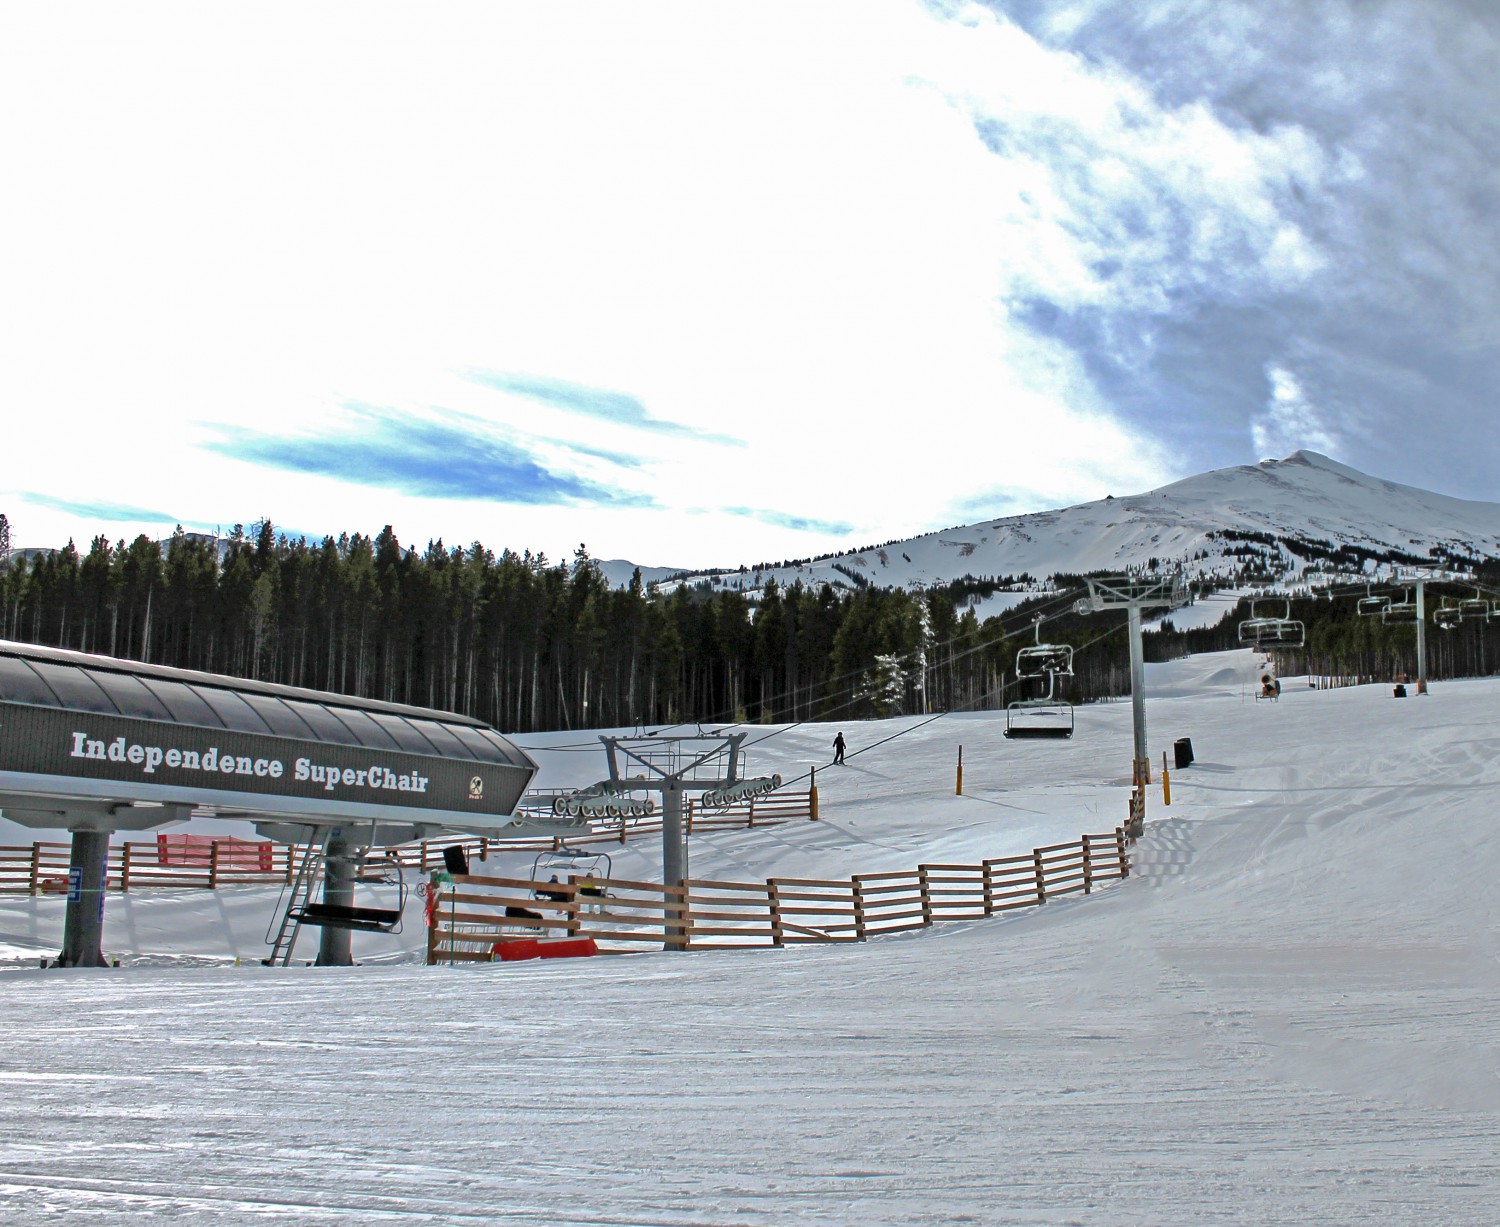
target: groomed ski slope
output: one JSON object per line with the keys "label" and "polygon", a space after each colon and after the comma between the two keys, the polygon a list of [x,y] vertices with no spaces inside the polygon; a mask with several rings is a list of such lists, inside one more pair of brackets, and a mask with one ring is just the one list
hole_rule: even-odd
{"label": "groomed ski slope", "polygon": [[[0,974],[0,1221],[232,1223],[835,1224],[1492,1224],[1500,1220],[1500,1089],[1493,1046],[1500,969],[1493,808],[1500,777],[1500,680],[1441,683],[1430,697],[1393,700],[1389,685],[1316,692],[1289,680],[1279,705],[1249,701],[1256,659],[1234,652],[1150,668],[1152,751],[1191,735],[1198,762],[1173,777],[1173,807],[1163,812],[1158,791],[1130,881],[1035,912],[850,946],[428,969],[375,950],[358,970],[144,964],[117,972],[13,970]],[[849,873],[988,854],[1114,827],[1125,808],[1131,709],[1124,702],[1083,709],[1071,744],[1003,743],[994,716],[943,720],[820,774],[825,822],[694,840],[695,874]],[[5,900],[0,912],[10,950],[55,949],[53,901]],[[760,746],[755,767],[780,770],[824,752],[833,726],[802,726]],[[176,952],[207,957],[218,903],[184,893],[154,906],[199,927]],[[965,742],[966,798],[952,796],[954,748]],[[848,726],[852,751],[875,740],[881,725]]]}

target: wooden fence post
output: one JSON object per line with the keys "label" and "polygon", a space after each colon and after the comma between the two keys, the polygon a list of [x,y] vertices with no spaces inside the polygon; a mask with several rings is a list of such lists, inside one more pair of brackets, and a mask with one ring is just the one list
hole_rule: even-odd
{"label": "wooden fence post", "polygon": [[755,797],[750,797],[748,804],[748,816],[747,827],[754,828],[755,812]]}
{"label": "wooden fence post", "polygon": [[1034,849],[1033,856],[1036,886],[1037,903],[1038,907],[1046,903],[1045,868],[1040,850]]}
{"label": "wooden fence post", "polygon": [[988,859],[981,863],[982,880],[983,886],[984,914],[988,918],[994,914],[993,885],[993,869],[992,864]]}
{"label": "wooden fence post", "polygon": [[920,895],[924,926],[930,926],[933,922],[933,913],[929,879],[929,871],[927,865],[918,865],[918,871]]}
{"label": "wooden fence post", "polygon": [[220,857],[220,843],[219,839],[213,839],[210,845],[210,853],[208,879],[208,890],[217,889]]}
{"label": "wooden fence post", "polygon": [[1083,888],[1086,895],[1091,893],[1093,878],[1090,839],[1086,833],[1082,838],[1083,876]]}
{"label": "wooden fence post", "polygon": [[866,940],[866,917],[862,882],[859,875],[854,875],[851,879],[856,940],[862,942]]}
{"label": "wooden fence post", "polygon": [[785,944],[778,885],[774,879],[767,881],[767,893],[771,924],[773,945],[778,948],[782,948]]}
{"label": "wooden fence post", "polygon": [[692,948],[691,928],[692,924],[690,889],[685,878],[680,885],[662,885],[662,905],[664,949],[685,951]]}
{"label": "wooden fence post", "polygon": [[120,880],[122,892],[128,893],[130,889],[130,878],[132,863],[132,844],[127,841],[123,846],[121,861],[121,871]]}
{"label": "wooden fence post", "polygon": [[567,924],[566,931],[570,937],[577,937],[581,932],[582,923],[577,880],[571,878],[566,888],[567,896],[565,903],[567,907]]}
{"label": "wooden fence post", "polygon": [[812,768],[811,773],[811,781],[808,795],[809,801],[809,816],[811,821],[819,821],[819,800],[816,782],[816,768]]}
{"label": "wooden fence post", "polygon": [[29,878],[29,892],[33,897],[38,893],[41,855],[41,843],[34,840],[31,859]]}
{"label": "wooden fence post", "polygon": [[1119,869],[1119,877],[1123,879],[1128,878],[1130,871],[1125,835],[1122,827],[1117,827],[1115,835]]}

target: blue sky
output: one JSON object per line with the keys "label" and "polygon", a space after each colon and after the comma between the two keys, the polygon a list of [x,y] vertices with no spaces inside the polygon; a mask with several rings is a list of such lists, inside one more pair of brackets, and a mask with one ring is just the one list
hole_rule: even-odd
{"label": "blue sky", "polygon": [[247,523],[264,516],[311,533],[395,529],[403,541],[465,543],[684,566],[734,565],[855,547],[972,520],[1148,489],[1194,472],[1313,448],[1376,475],[1466,498],[1497,498],[1490,399],[1499,383],[1500,13],[1480,0],[1011,0],[983,5],[867,0],[790,3],[378,3],[14,5],[0,11],[0,144],[9,186],[0,197],[0,388],[7,456],[0,494],[17,546]]}

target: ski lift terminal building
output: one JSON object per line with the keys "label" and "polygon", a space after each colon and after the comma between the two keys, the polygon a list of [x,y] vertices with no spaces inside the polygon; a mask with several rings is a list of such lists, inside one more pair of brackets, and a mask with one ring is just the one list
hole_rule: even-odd
{"label": "ski lift terminal building", "polygon": [[458,714],[0,640],[0,815],[26,827],[71,830],[73,846],[62,964],[100,966],[104,879],[111,833],[164,827],[193,817],[253,822],[261,836],[281,842],[358,837],[369,845],[401,843],[446,832],[493,835],[516,822],[514,812],[538,768],[527,754],[484,722]]}

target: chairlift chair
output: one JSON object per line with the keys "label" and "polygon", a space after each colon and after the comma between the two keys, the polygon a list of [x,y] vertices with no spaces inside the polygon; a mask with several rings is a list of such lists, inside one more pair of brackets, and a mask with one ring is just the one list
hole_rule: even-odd
{"label": "chairlift chair", "polygon": [[[355,884],[375,882],[396,886],[397,898],[395,908],[335,904],[310,900],[287,910],[287,917],[300,924],[329,928],[396,934],[402,932],[402,920],[409,889],[398,862],[393,863],[388,852],[372,858],[374,832],[372,823],[372,844],[363,847],[348,858],[353,863],[353,880]],[[372,860],[382,868],[376,877],[369,876],[366,869]]]}
{"label": "chairlift chair", "polygon": [[1361,616],[1382,616],[1391,603],[1390,598],[1384,595],[1377,596],[1370,593],[1370,587],[1367,583],[1367,595],[1358,601],[1356,607],[1357,614]]}
{"label": "chairlift chair", "polygon": [[[1056,694],[1056,673],[1047,673],[1047,694],[1033,698],[1016,700],[1007,706],[1007,724],[1003,735],[1008,738],[1047,739],[1070,739],[1075,729],[1074,706]],[[1018,681],[1023,680],[1018,673]]]}
{"label": "chairlift chair", "polygon": [[1494,610],[1492,603],[1488,599],[1477,597],[1462,599],[1458,604],[1460,619],[1487,619],[1493,616]]}
{"label": "chairlift chair", "polygon": [[1445,631],[1454,629],[1460,624],[1462,617],[1459,605],[1445,601],[1434,611],[1433,619],[1436,626]]}
{"label": "chairlift chair", "polygon": [[1060,676],[1073,677],[1073,649],[1071,645],[1040,642],[1041,617],[1034,619],[1036,642],[1018,650],[1015,660],[1017,680]]}
{"label": "chairlift chair", "polygon": [[1305,642],[1305,628],[1303,622],[1291,618],[1291,603],[1288,597],[1284,602],[1284,616],[1257,616],[1256,601],[1251,601],[1251,616],[1238,624],[1238,640],[1241,645],[1262,650],[1301,648]]}
{"label": "chairlift chair", "polygon": [[579,895],[604,897],[607,893],[603,887],[591,888],[583,883],[607,881],[611,876],[612,860],[608,853],[588,851],[564,845],[538,854],[533,863],[531,875],[534,899],[555,898],[559,892],[551,892],[547,889],[554,880],[559,884],[571,882],[577,884]]}
{"label": "chairlift chair", "polygon": [[1385,624],[1400,625],[1414,625],[1417,621],[1417,607],[1410,591],[1406,589],[1403,600],[1390,602],[1381,614],[1382,620]]}
{"label": "chairlift chair", "polygon": [[1007,723],[1003,736],[1014,739],[1070,739],[1075,731],[1074,710],[1072,704],[1032,701],[1018,701],[1007,706]]}

